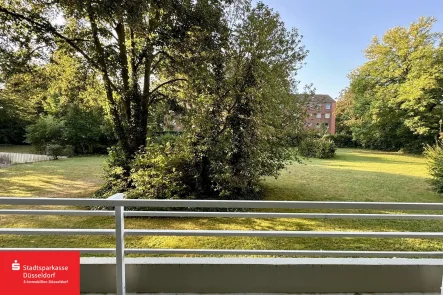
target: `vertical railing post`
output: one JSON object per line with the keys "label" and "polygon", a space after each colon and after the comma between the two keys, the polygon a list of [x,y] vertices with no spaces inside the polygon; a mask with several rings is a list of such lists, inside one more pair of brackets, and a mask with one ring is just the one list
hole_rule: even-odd
{"label": "vertical railing post", "polygon": [[[124,230],[124,206],[115,206],[115,223],[116,245],[116,281],[117,295],[126,295],[125,262],[124,258],[125,258]],[[120,193],[112,196],[107,199],[123,199],[124,195]]]}

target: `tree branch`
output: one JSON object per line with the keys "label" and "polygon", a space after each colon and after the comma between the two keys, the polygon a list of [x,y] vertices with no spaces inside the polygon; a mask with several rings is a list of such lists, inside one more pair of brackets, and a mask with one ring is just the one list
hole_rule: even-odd
{"label": "tree branch", "polygon": [[121,144],[123,144],[125,149],[127,150],[128,146],[126,133],[124,129],[122,121],[119,115],[118,108],[113,96],[113,85],[111,81],[109,76],[105,57],[103,48],[100,41],[98,33],[98,28],[92,6],[91,1],[88,1],[87,8],[88,12],[88,16],[90,20],[91,25],[91,29],[94,42],[95,50],[98,55],[98,59],[103,77],[105,85],[106,95],[108,100],[110,104],[110,108],[111,114],[113,118],[117,135]]}
{"label": "tree branch", "polygon": [[123,83],[123,89],[125,94],[129,89],[129,76],[127,52],[125,26],[124,26],[122,18],[120,18],[120,20],[115,29],[116,32],[118,37],[119,56],[119,60],[121,68],[121,72]]}
{"label": "tree branch", "polygon": [[51,25],[49,21],[45,19],[40,19],[41,23],[35,20],[30,17],[9,10],[5,8],[0,6],[0,13],[2,12],[13,17],[13,18],[23,20],[27,22],[36,29],[36,33],[42,33],[37,30],[39,29],[44,32],[49,33],[55,37],[59,38],[65,42],[78,52],[93,66],[98,69],[100,69],[99,65],[82,49],[74,42],[79,40],[84,41],[83,39],[71,39],[59,33],[55,27]]}
{"label": "tree branch", "polygon": [[[136,61],[135,63],[135,67],[137,68],[143,63],[144,59],[148,56],[149,52],[149,51],[151,47],[148,43],[147,41],[145,46],[138,56]],[[135,60],[135,55],[134,58]]]}
{"label": "tree branch", "polygon": [[136,84],[137,76],[137,69],[135,57],[136,55],[136,49],[135,34],[133,29],[131,28],[130,29],[131,50],[131,62],[132,76],[134,84]]}
{"label": "tree branch", "polygon": [[152,71],[156,69],[159,63],[165,59],[165,58],[169,58],[170,60],[174,62],[175,60],[170,54],[164,51],[160,51],[156,53],[153,58],[154,58],[160,54],[165,55],[162,57],[160,57],[158,61],[154,63],[154,65],[152,67]]}
{"label": "tree branch", "polygon": [[150,90],[149,95],[151,95],[155,93],[157,91],[162,87],[168,84],[169,84],[179,81],[187,81],[187,79],[181,78],[175,78],[177,79],[173,79],[162,83],[156,87],[151,91]]}
{"label": "tree branch", "polygon": [[160,97],[167,100],[168,96],[162,93],[158,92],[156,94],[152,96],[148,103],[149,106],[160,101],[161,100]]}
{"label": "tree branch", "polygon": [[238,99],[236,99],[233,104],[228,110],[228,113],[225,119],[222,127],[216,134],[213,138],[213,140],[215,140],[227,129],[228,119],[232,111],[236,106],[238,102]]}

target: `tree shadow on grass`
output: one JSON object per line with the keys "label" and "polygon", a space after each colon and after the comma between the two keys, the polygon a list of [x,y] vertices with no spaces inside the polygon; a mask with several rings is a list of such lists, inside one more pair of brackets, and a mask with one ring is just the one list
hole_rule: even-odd
{"label": "tree shadow on grass", "polygon": [[[340,169],[340,174],[336,175],[333,167],[315,167],[316,174],[308,174],[308,179],[300,179],[304,174],[285,174],[279,180],[265,183],[265,189],[268,200],[365,201],[430,202],[441,202],[443,199],[429,191],[421,177],[398,175],[386,172],[357,171],[350,169]],[[248,237],[165,237],[150,236],[146,237],[127,237],[127,247],[160,248],[256,249],[364,250],[433,251],[443,250],[443,243],[438,239],[431,240],[417,239],[321,238],[270,238]],[[443,221],[400,221],[396,220],[292,219],[200,218],[126,218],[126,228],[164,229],[255,230],[337,231],[422,231],[439,232],[443,231]],[[114,238],[110,236],[0,236],[0,247],[114,247]],[[112,217],[55,217],[29,216],[23,217],[0,216],[1,227],[73,228],[114,228],[114,221]],[[43,189],[47,196],[60,196],[60,190],[67,184],[73,191],[85,189],[84,182],[68,180],[61,176],[39,176],[36,182],[14,181],[14,177],[4,180],[7,186],[22,188],[26,193]],[[373,211],[361,210],[338,210],[342,212],[378,213],[387,211],[379,210]],[[331,212],[327,210],[303,210],[303,212]],[[287,210],[291,212],[301,212],[302,210]]]}
{"label": "tree shadow on grass", "polygon": [[0,182],[0,196],[43,197],[77,197],[85,195],[91,195],[100,186],[94,181],[83,180],[77,179],[69,179],[64,175],[60,175],[49,173],[42,171],[8,171],[2,175]]}
{"label": "tree shadow on grass", "polygon": [[[146,237],[126,237],[127,248],[189,248],[196,249],[200,248],[209,249],[268,249],[277,250],[281,249],[304,250],[364,250],[405,251],[432,251],[443,250],[443,245],[440,240],[421,239],[341,238],[273,238],[251,237],[176,237],[148,236]],[[351,220],[331,219],[258,219],[235,218],[127,218],[126,223],[126,228],[186,230],[198,229],[217,230],[267,230],[328,231],[435,231],[439,232],[443,231],[443,223],[439,221]],[[0,236],[0,247],[78,247],[82,248],[93,247],[113,248],[115,241],[112,236]],[[114,221],[112,217],[44,217],[7,225],[1,220],[2,226],[25,227],[58,228],[114,228]]]}
{"label": "tree shadow on grass", "polygon": [[443,202],[443,197],[433,191],[427,178],[416,176],[379,171],[370,171],[350,169],[343,168],[337,169],[332,166],[317,166],[308,168],[302,167],[293,167],[288,171],[283,171],[277,180],[270,178],[265,178],[262,183],[265,193],[265,199],[270,200],[301,201],[309,200],[314,201],[349,201],[400,202]]}

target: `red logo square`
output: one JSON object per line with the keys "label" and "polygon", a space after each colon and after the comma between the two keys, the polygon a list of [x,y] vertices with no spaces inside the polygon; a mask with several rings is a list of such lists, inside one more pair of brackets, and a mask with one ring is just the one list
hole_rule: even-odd
{"label": "red logo square", "polygon": [[15,295],[57,295],[61,294],[66,295],[80,295],[80,253],[71,251],[9,251],[7,252],[0,252],[0,273],[2,294]]}

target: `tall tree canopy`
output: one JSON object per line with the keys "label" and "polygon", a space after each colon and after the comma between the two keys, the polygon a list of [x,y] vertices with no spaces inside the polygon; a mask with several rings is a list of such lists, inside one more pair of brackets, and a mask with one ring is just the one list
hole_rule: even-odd
{"label": "tall tree canopy", "polygon": [[351,106],[344,114],[355,138],[364,145],[370,147],[395,150],[406,147],[411,149],[420,150],[423,144],[432,140],[439,132],[439,121],[443,115],[443,64],[442,55],[443,51],[441,34],[431,31],[436,19],[423,17],[408,27],[398,27],[388,30],[382,38],[374,37],[371,43],[365,52],[368,61],[350,74],[351,83],[348,94],[353,96]]}
{"label": "tall tree canopy", "polygon": [[[256,197],[259,190],[258,182],[262,176],[275,175],[293,155],[286,145],[287,139],[301,130],[303,122],[303,103],[297,93],[296,75],[307,54],[297,29],[288,30],[278,14],[261,2],[253,6],[249,0],[171,0],[99,1],[91,0],[81,1],[65,0],[50,2],[42,0],[28,1],[0,1],[0,29],[3,33],[0,45],[2,80],[9,81],[14,77],[32,71],[51,60],[44,73],[58,78],[60,82],[50,83],[43,92],[47,96],[45,108],[50,113],[77,99],[86,105],[93,96],[100,102],[105,101],[105,108],[111,117],[119,145],[111,150],[107,170],[106,192],[129,191],[133,197],[200,197],[237,198]],[[182,127],[181,136],[158,136],[164,129],[165,118],[172,121],[179,121]],[[85,78],[84,83],[66,83],[69,72],[68,68]],[[41,126],[56,125],[50,116]],[[79,113],[75,109],[65,113],[71,117]],[[92,81],[97,87],[81,88]],[[65,70],[52,63],[66,64]]]}
{"label": "tall tree canopy", "polygon": [[137,150],[146,144],[147,124],[150,106],[167,97],[162,91],[165,86],[183,81],[182,73],[186,72],[186,65],[185,61],[202,57],[205,50],[218,42],[222,25],[220,21],[224,6],[223,1],[204,1],[174,0],[96,1],[92,0],[80,1],[67,0],[55,1],[36,0],[30,1],[16,1],[0,0],[0,51],[1,69],[4,77],[19,70],[26,71],[30,64],[36,64],[50,57],[53,51],[62,48],[81,58],[91,68],[100,73],[106,96],[108,107],[119,143],[128,161],[133,158]]}

